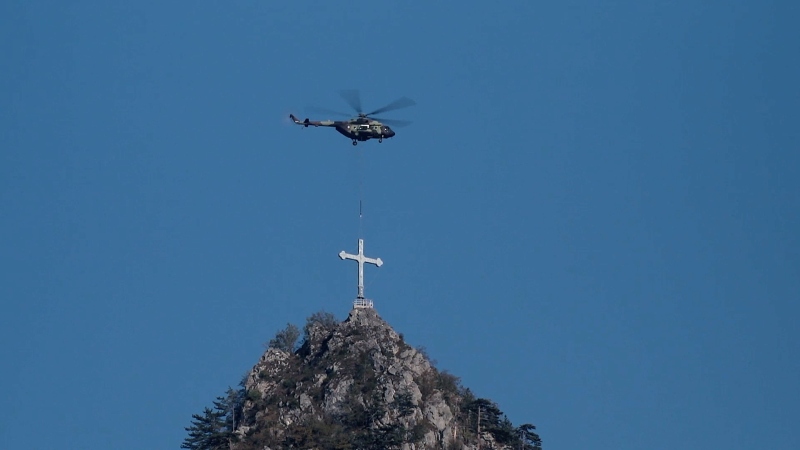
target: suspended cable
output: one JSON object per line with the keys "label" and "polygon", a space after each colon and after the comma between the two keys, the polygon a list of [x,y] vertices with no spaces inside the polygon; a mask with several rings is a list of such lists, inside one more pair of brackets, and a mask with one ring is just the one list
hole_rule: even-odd
{"label": "suspended cable", "polygon": [[358,235],[359,239],[363,239],[364,237],[363,215],[364,191],[364,158],[362,149],[358,148],[356,151],[357,155],[358,173],[359,217],[359,230]]}

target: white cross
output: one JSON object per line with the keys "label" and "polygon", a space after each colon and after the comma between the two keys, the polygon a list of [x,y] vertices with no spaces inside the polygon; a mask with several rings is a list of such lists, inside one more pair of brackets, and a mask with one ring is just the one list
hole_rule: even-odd
{"label": "white cross", "polygon": [[369,263],[374,264],[379,267],[383,264],[382,260],[380,258],[374,259],[365,257],[363,253],[363,239],[358,239],[358,254],[356,255],[349,254],[344,251],[339,252],[339,256],[342,260],[349,259],[354,260],[358,262],[358,299],[364,299],[363,271],[364,263]]}

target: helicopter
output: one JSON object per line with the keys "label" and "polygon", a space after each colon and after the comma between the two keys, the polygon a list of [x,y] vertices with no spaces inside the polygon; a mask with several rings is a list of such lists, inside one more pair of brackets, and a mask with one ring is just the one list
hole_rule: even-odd
{"label": "helicopter", "polygon": [[391,120],[369,117],[374,114],[403,108],[415,105],[414,101],[406,97],[402,97],[380,108],[368,113],[363,113],[361,106],[360,96],[358,90],[345,90],[339,92],[343,99],[356,111],[357,116],[353,117],[349,114],[318,108],[310,108],[325,113],[351,117],[346,120],[337,121],[333,120],[313,121],[306,118],[302,122],[292,114],[288,115],[294,123],[306,127],[312,126],[317,127],[322,126],[335,128],[339,133],[352,140],[352,145],[357,145],[359,141],[363,142],[372,139],[377,139],[380,144],[385,139],[394,137],[396,133],[388,124],[398,127],[407,125],[412,122],[400,120]]}

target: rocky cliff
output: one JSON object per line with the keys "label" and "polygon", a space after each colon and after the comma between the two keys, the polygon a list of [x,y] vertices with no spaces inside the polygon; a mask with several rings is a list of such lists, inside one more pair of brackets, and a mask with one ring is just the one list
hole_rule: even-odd
{"label": "rocky cliff", "polygon": [[465,449],[490,448],[539,449],[541,442],[530,424],[515,428],[493,402],[474,396],[470,390],[463,387],[457,377],[435,368],[423,352],[410,346],[372,308],[353,309],[344,322],[338,322],[329,315],[319,314],[311,317],[305,326],[301,344],[282,345],[275,339],[244,380],[239,416],[230,440],[235,450],[296,448],[301,449]]}

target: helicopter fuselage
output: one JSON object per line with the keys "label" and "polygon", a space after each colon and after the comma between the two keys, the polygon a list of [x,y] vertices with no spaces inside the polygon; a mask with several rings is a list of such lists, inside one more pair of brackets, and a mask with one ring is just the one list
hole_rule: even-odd
{"label": "helicopter fuselage", "polygon": [[389,138],[393,137],[395,133],[388,127],[378,122],[373,121],[367,123],[337,122],[335,126],[336,130],[341,134],[351,139],[358,141],[367,141],[370,139],[377,139],[380,141],[385,138]]}
{"label": "helicopter fuselage", "polygon": [[367,141],[371,139],[376,139],[380,142],[385,139],[395,136],[395,132],[390,127],[385,125],[378,121],[360,117],[346,121],[311,121],[307,118],[302,122],[290,113],[290,118],[297,124],[305,127],[312,126],[317,127],[322,126],[335,128],[341,134],[351,139],[354,146],[359,141]]}

